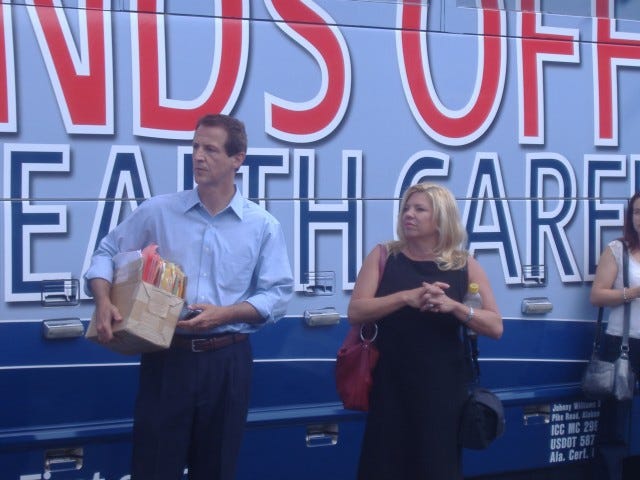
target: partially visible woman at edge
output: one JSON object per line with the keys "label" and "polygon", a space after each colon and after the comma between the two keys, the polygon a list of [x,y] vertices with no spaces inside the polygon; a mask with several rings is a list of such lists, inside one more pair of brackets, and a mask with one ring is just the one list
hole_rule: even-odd
{"label": "partially visible woman at edge", "polygon": [[[461,409],[467,395],[467,374],[460,326],[466,325],[478,334],[498,339],[503,333],[502,318],[486,273],[478,262],[464,249],[467,237],[460,220],[455,199],[449,190],[436,184],[420,183],[408,188],[402,198],[397,227],[398,240],[387,243],[388,256],[383,275],[379,280],[380,248],[374,248],[365,259],[355,284],[348,310],[348,317],[352,323],[377,322],[378,328],[377,345],[381,354],[373,376],[370,406],[359,462],[358,478],[362,480],[456,480],[462,478],[461,453],[458,436]],[[462,303],[469,281],[479,284],[483,308],[473,310]]]}
{"label": "partially visible woman at edge", "polygon": [[[636,374],[640,373],[640,304],[637,300],[640,296],[640,192],[636,192],[628,201],[624,221],[622,237],[610,242],[600,256],[591,290],[590,299],[591,303],[596,306],[610,307],[606,332],[602,346],[602,359],[613,362],[619,356],[623,328],[624,304],[630,301],[630,350],[629,355],[631,366]],[[597,453],[594,471],[594,479],[622,480],[622,463],[628,447],[627,431],[629,426],[631,402],[619,402],[612,399],[602,401],[597,446]],[[628,252],[628,288],[624,288],[622,263],[623,241],[626,245]]]}

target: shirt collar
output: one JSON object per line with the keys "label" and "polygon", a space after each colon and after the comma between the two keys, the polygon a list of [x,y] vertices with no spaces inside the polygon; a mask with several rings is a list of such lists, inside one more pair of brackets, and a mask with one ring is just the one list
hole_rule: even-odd
{"label": "shirt collar", "polygon": [[[219,213],[221,213],[229,209],[233,211],[239,219],[243,219],[243,198],[236,186],[235,192],[228,206]],[[185,192],[184,210],[185,212],[197,206],[204,208],[200,201],[197,190],[197,187]]]}
{"label": "shirt collar", "polygon": [[197,188],[194,188],[190,190],[184,191],[184,200],[183,205],[185,213],[190,210],[196,206],[200,204],[199,195],[198,197]]}
{"label": "shirt collar", "polygon": [[227,208],[231,208],[236,215],[237,215],[239,219],[243,219],[243,198],[239,191],[239,190],[236,186],[234,195],[231,200]]}

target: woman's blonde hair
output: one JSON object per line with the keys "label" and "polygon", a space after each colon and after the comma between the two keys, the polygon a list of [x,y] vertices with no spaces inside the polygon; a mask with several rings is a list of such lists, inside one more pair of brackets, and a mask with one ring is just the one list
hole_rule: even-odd
{"label": "woman's blonde hair", "polygon": [[435,261],[441,270],[456,270],[466,266],[468,252],[465,247],[467,240],[467,234],[461,222],[455,198],[449,190],[435,183],[420,183],[411,186],[405,191],[401,200],[400,209],[396,229],[399,240],[390,242],[388,248],[390,254],[397,254],[407,244],[402,223],[402,215],[407,201],[414,193],[422,193],[431,203],[433,210],[433,216],[439,234],[437,243],[434,249]]}

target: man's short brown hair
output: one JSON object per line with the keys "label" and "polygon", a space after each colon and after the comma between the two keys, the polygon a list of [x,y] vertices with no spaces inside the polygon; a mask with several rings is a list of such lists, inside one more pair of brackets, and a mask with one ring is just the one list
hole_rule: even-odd
{"label": "man's short brown hair", "polygon": [[222,114],[209,114],[200,118],[196,125],[196,129],[201,126],[210,127],[222,127],[227,133],[227,140],[225,144],[226,155],[232,156],[238,153],[247,153],[248,143],[245,127],[243,122],[233,117]]}

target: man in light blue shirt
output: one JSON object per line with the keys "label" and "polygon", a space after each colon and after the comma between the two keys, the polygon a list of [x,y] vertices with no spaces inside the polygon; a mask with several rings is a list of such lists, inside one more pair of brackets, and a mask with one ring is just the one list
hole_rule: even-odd
{"label": "man in light blue shirt", "polygon": [[152,243],[158,244],[158,253],[166,260],[180,265],[187,276],[186,300],[190,309],[201,312],[179,323],[170,349],[141,355],[140,384],[134,417],[132,480],[179,480],[186,465],[191,480],[229,480],[233,478],[248,407],[253,357],[246,335],[283,316],[293,291],[293,281],[282,230],[278,221],[261,207],[243,198],[235,187],[234,176],[246,157],[247,139],[243,123],[227,115],[208,115],[198,120],[193,141],[193,168],[197,189],[153,197],[147,200],[100,242],[85,277],[95,300],[98,338],[102,343],[112,339],[112,325],[123,320],[110,298],[114,254],[121,252],[139,250]]}

